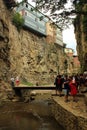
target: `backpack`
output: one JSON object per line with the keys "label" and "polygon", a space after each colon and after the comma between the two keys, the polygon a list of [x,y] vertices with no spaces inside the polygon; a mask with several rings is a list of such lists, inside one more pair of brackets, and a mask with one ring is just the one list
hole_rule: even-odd
{"label": "backpack", "polygon": [[58,84],[61,84],[61,80],[60,77],[57,81]]}

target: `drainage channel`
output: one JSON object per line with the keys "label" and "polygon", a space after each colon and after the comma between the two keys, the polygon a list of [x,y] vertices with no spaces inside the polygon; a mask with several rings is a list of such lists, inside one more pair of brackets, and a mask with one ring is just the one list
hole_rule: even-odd
{"label": "drainage channel", "polygon": [[51,102],[52,104],[51,99],[51,97],[46,95],[46,94],[42,96],[41,95],[36,97],[36,99],[28,103],[18,102],[11,102],[7,103],[3,106],[1,106],[0,111],[0,130],[64,130],[52,116],[50,106]]}

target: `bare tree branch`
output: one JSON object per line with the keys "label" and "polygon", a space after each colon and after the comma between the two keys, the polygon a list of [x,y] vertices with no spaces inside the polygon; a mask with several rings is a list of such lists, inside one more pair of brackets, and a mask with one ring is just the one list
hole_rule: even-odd
{"label": "bare tree branch", "polygon": [[66,27],[70,24],[71,24],[74,19],[76,16],[76,15],[80,14],[78,15],[87,15],[87,11],[85,11],[81,8],[86,4],[87,4],[87,0],[36,0],[36,8],[41,9],[39,10],[43,9],[44,10],[43,12],[44,14],[49,16],[59,27]]}

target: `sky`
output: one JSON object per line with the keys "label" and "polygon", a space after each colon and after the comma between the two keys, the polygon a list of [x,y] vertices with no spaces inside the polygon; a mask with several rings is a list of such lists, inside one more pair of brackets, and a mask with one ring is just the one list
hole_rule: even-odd
{"label": "sky", "polygon": [[[74,32],[74,28],[73,25],[70,25],[70,27],[64,30],[63,31],[62,35],[63,33],[63,41],[66,45],[67,48],[72,48],[74,50],[74,54],[77,54],[76,47],[76,41]],[[34,6],[35,4],[36,3],[32,2],[32,0],[28,0],[29,3]],[[20,2],[23,0],[16,0]]]}
{"label": "sky", "polygon": [[75,33],[74,35],[74,29],[73,25],[69,25],[71,26],[67,29],[63,30],[63,42],[68,45],[65,46],[68,48],[72,48],[73,49],[75,54],[77,54],[76,47],[77,43],[76,45]]}

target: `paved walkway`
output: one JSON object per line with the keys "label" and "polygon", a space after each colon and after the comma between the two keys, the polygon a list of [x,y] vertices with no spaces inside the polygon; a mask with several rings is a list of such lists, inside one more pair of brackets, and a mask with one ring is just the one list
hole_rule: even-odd
{"label": "paved walkway", "polygon": [[46,97],[49,93],[49,97],[50,95],[53,100],[54,100],[63,107],[77,116],[79,116],[87,118],[87,106],[86,106],[83,94],[78,94],[77,97],[78,101],[77,102],[73,102],[72,96],[69,96],[69,102],[65,102],[64,100],[64,96],[59,97],[61,96],[56,96],[55,94],[55,90],[46,90],[42,91],[44,90],[38,90],[40,91],[37,90],[32,91],[37,94],[37,93],[40,94],[41,94],[40,97],[44,95],[44,93]]}
{"label": "paved walkway", "polygon": [[85,104],[84,97],[80,96],[77,96],[78,101],[77,102],[73,102],[72,97],[73,96],[69,96],[69,102],[66,103],[64,100],[64,96],[61,97],[57,96],[53,96],[53,99],[59,104],[63,107],[77,116],[79,116],[87,118],[87,106]]}

